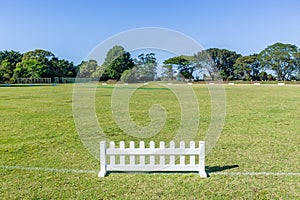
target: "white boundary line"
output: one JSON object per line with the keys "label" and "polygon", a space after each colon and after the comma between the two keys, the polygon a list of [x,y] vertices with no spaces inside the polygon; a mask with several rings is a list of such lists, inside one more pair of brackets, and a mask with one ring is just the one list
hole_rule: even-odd
{"label": "white boundary line", "polygon": [[70,173],[98,173],[98,171],[94,170],[85,170],[71,169],[67,169],[49,168],[33,167],[17,166],[0,166],[0,168],[5,169],[14,169],[30,171],[42,171],[53,172]]}
{"label": "white boundary line", "polygon": [[265,176],[300,176],[300,172],[212,172],[208,174],[211,175],[223,175],[240,176],[256,176],[260,175]]}
{"label": "white boundary line", "polygon": [[[237,176],[300,176],[300,172],[211,172],[207,174],[214,176],[216,175]],[[72,169],[68,169],[60,168],[62,169],[54,168],[47,168],[35,167],[15,166],[0,166],[0,168],[5,169],[13,169],[29,171],[42,171],[51,172],[70,173],[97,173],[100,171],[96,170],[84,170]]]}

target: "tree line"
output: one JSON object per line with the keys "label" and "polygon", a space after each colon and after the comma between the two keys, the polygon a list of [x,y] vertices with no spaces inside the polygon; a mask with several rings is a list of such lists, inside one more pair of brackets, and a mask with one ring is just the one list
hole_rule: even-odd
{"label": "tree line", "polygon": [[35,49],[37,50],[27,52],[23,54],[19,52],[13,50],[9,51],[0,51],[0,83],[14,83],[17,78],[42,78],[65,77],[75,77],[77,73],[78,69],[72,62],[62,59],[60,59],[51,52],[39,49]]}
{"label": "tree line", "polygon": [[[56,57],[52,52],[40,49],[29,51],[23,54],[14,50],[8,51],[0,51],[0,83],[12,83],[16,82],[17,78],[48,78],[63,77],[100,78],[100,81],[106,81],[110,79],[119,80],[126,82],[158,80],[162,78],[172,80],[179,76],[189,80],[194,79],[198,80],[203,79],[215,80],[220,78],[224,80],[262,81],[271,80],[300,80],[300,50],[297,46],[290,44],[276,43],[267,47],[259,53],[245,56],[226,49],[212,48],[198,52],[193,55],[182,55],[169,58],[163,62],[163,71],[160,76],[157,73],[158,64],[155,53],[140,54],[137,58],[132,58],[130,53],[126,51],[122,46],[114,46],[108,51],[103,64],[99,65],[96,60],[82,61],[79,65],[75,65],[70,61]],[[198,77],[201,73],[202,78]],[[270,71],[274,73],[267,73]]]}
{"label": "tree line", "polygon": [[[300,64],[300,49],[295,45],[279,43],[272,44],[259,53],[246,56],[242,56],[241,54],[237,54],[236,52],[225,49],[211,48],[197,53],[192,56],[179,56],[167,59],[163,63],[170,69],[174,64],[185,78],[194,79],[194,71],[198,69],[206,69],[204,76],[209,79],[213,79],[220,78],[224,80],[233,80],[256,81],[279,80],[285,81],[286,80],[299,80]],[[275,73],[268,73],[269,70]]]}

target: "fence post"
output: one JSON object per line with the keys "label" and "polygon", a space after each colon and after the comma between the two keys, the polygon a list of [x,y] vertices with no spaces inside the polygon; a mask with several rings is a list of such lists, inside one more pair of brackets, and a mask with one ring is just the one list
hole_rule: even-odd
{"label": "fence post", "polygon": [[[190,155],[190,165],[195,165],[195,155]],[[195,142],[194,141],[190,141],[190,149],[195,149]]]}
{"label": "fence post", "polygon": [[106,141],[101,141],[100,144],[100,163],[101,169],[99,173],[98,172],[98,177],[104,177],[106,174],[107,170],[106,155]]}
{"label": "fence post", "polygon": [[203,141],[199,141],[199,173],[200,177],[204,178],[208,176],[207,175],[205,171],[205,142]]}

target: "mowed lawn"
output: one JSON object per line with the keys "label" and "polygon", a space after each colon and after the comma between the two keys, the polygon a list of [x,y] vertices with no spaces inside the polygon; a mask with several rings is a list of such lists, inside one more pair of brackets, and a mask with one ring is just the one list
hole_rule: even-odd
{"label": "mowed lawn", "polygon": [[[59,85],[57,86],[20,87],[0,87],[0,175],[1,179],[0,188],[0,199],[206,199],[300,199],[300,191],[300,87],[291,85],[282,86],[272,85],[243,85],[225,86],[226,96],[226,119],[221,136],[216,146],[206,157],[206,169],[211,177],[202,179],[195,173],[139,173],[135,174],[113,173],[104,178],[98,178],[99,161],[87,151],[76,130],[72,110],[72,99],[73,85]],[[130,114],[137,124],[146,125],[150,122],[148,111],[152,104],[161,104],[169,115],[161,132],[150,138],[145,139],[146,143],[151,140],[169,142],[175,136],[180,124],[180,108],[175,96],[171,91],[165,90],[137,90],[130,100]],[[126,134],[117,126],[111,113],[111,96],[113,87],[100,87],[96,91],[96,109],[99,122],[108,139],[116,141],[139,141],[141,138],[134,138]],[[192,85],[198,98],[201,117],[199,131],[195,140],[203,139],[208,129],[210,121],[210,98],[207,86],[203,85]],[[150,84],[149,88],[158,87]]]}

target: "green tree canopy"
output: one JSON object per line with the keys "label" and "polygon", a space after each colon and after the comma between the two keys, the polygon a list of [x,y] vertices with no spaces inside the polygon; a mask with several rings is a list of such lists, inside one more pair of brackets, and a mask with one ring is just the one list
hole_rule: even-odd
{"label": "green tree canopy", "polygon": [[76,77],[78,71],[78,67],[74,66],[73,62],[70,62],[64,59],[60,59],[56,57],[53,57],[50,61],[50,67],[46,68],[48,69],[44,75],[46,77]]}
{"label": "green tree canopy", "polygon": [[27,52],[23,55],[21,61],[17,63],[14,72],[13,76],[16,80],[16,78],[42,78],[63,77],[75,77],[77,70],[74,66],[73,63],[66,60],[59,60],[52,52],[40,49],[35,49],[37,50]]}
{"label": "green tree canopy", "polygon": [[125,70],[122,74],[121,78],[120,79],[122,82],[127,83],[133,83],[138,81],[137,76],[137,71],[135,67],[134,68]]}
{"label": "green tree canopy", "polygon": [[166,65],[175,65],[181,74],[187,79],[193,79],[193,73],[195,70],[197,66],[196,61],[194,56],[184,56],[183,55],[174,57],[168,59],[163,62]]}
{"label": "green tree canopy", "polygon": [[97,62],[98,61],[90,59],[92,60],[86,61],[82,61],[80,65],[79,66],[79,71],[77,76],[81,78],[91,78],[92,76],[100,66],[98,66]]}
{"label": "green tree canopy", "polygon": [[258,55],[256,54],[254,54],[252,55],[240,57],[236,60],[235,64],[233,65],[234,79],[239,80],[247,80],[247,81],[251,80],[255,81],[260,80],[259,74],[260,72],[260,64],[257,57]]}
{"label": "green tree canopy", "polygon": [[125,51],[124,47],[117,45],[115,46],[114,46],[107,52],[104,63],[102,65],[106,67],[110,65],[114,60],[121,56],[125,53],[127,52]]}
{"label": "green tree canopy", "polygon": [[135,71],[136,78],[140,80],[141,81],[152,81],[154,80],[157,73],[156,71],[157,69],[157,63],[155,55],[155,53],[150,53],[146,54],[140,54],[137,59],[134,60],[135,64],[136,72]]}
{"label": "green tree canopy", "polygon": [[102,80],[106,80],[111,79],[120,80],[121,77],[123,72],[134,67],[134,63],[129,52],[126,52],[123,47],[119,46],[115,46],[109,50],[106,56],[105,61],[102,66],[105,68],[104,72],[101,78]]}
{"label": "green tree canopy", "polygon": [[146,54],[142,54],[138,55],[138,58],[135,58],[134,61],[134,67],[126,70],[122,73],[121,81],[126,82],[131,82],[148,81],[152,81],[155,79],[157,67],[157,63],[155,55],[155,53],[148,53]]}
{"label": "green tree canopy", "polygon": [[278,80],[290,80],[292,75],[299,71],[300,57],[300,52],[297,46],[289,44],[277,43],[274,44],[267,47],[262,51],[260,52],[259,57],[263,67],[265,68],[274,70],[276,74]]}
{"label": "green tree canopy", "polygon": [[43,77],[43,74],[46,73],[47,69],[46,70],[48,62],[46,63],[41,61],[43,60],[39,59],[38,59],[34,57],[23,56],[22,61],[18,63],[14,71],[14,78],[38,78]]}
{"label": "green tree canopy", "polygon": [[234,51],[232,51],[225,49],[211,48],[207,50],[206,51],[213,63],[212,64],[218,69],[220,74],[224,81],[225,80],[230,80],[234,78],[234,71],[233,66],[238,58],[242,56]]}
{"label": "green tree canopy", "polygon": [[14,51],[2,51],[4,52],[0,52],[0,82],[7,82],[11,81],[12,77],[13,77],[14,71],[16,67],[17,63],[21,62],[22,58],[22,54],[18,52]]}

